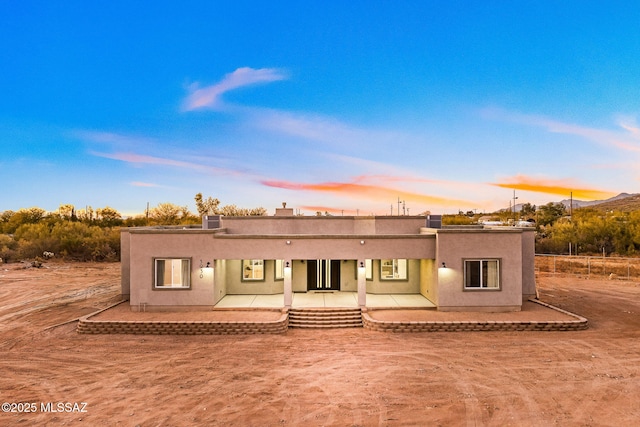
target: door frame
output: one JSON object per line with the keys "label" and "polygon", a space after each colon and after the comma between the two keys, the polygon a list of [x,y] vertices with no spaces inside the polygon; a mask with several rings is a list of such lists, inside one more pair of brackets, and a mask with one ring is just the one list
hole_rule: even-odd
{"label": "door frame", "polygon": [[307,260],[307,291],[340,291],[341,283],[340,284],[341,274],[341,264],[340,260],[328,259],[320,259],[316,260]]}

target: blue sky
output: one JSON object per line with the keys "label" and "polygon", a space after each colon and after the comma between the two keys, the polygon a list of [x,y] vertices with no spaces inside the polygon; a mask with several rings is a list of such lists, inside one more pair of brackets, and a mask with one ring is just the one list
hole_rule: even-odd
{"label": "blue sky", "polygon": [[169,202],[195,209],[193,198],[199,192],[242,207],[266,207],[270,213],[283,202],[303,213],[385,214],[396,213],[399,198],[410,214],[493,210],[508,207],[515,191],[519,201],[540,204],[567,198],[603,199],[622,192],[640,192],[640,55],[640,3],[624,1],[403,1],[153,2],[19,1],[0,2],[0,211],[36,206],[53,211],[61,204],[98,207],[110,206],[127,215],[142,213],[147,205]]}

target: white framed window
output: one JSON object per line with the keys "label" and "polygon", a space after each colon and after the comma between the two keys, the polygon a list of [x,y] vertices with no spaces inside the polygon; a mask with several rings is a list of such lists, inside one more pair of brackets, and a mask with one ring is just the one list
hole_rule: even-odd
{"label": "white framed window", "polygon": [[500,290],[500,259],[468,259],[464,261],[464,290],[480,290],[484,289],[489,290]]}
{"label": "white framed window", "polygon": [[265,279],[264,274],[264,260],[242,260],[242,281],[262,281]]}
{"label": "white framed window", "polygon": [[407,259],[382,259],[380,266],[380,280],[407,280],[408,275],[407,268]]}
{"label": "white framed window", "polygon": [[275,260],[274,263],[275,268],[274,269],[274,279],[277,280],[284,280],[284,271],[285,261],[283,260]]}
{"label": "white framed window", "polygon": [[159,289],[190,289],[190,284],[191,260],[188,258],[154,258],[154,288]]}
{"label": "white framed window", "polygon": [[372,260],[370,259],[365,259],[365,274],[366,280],[373,280],[373,271]]}

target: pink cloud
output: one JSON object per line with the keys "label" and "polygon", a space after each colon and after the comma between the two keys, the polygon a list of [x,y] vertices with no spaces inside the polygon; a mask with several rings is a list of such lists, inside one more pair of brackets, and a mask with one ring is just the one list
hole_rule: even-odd
{"label": "pink cloud", "polygon": [[313,184],[307,184],[288,181],[268,180],[264,180],[260,182],[265,186],[292,190],[325,193],[329,193],[352,198],[357,198],[373,200],[383,202],[393,201],[399,199],[404,201],[428,205],[433,205],[450,207],[465,206],[469,205],[476,206],[474,202],[446,198],[402,190],[384,186],[350,182],[329,182]]}
{"label": "pink cloud", "polygon": [[225,92],[245,86],[287,79],[287,75],[282,70],[271,68],[254,69],[247,67],[237,69],[231,73],[225,75],[221,81],[213,85],[207,86],[202,88],[198,88],[197,84],[192,87],[190,93],[184,103],[184,110],[189,111],[209,107],[219,107],[221,104],[221,97]]}
{"label": "pink cloud", "polygon": [[566,196],[572,193],[574,197],[588,200],[605,199],[615,196],[616,192],[607,191],[598,189],[588,188],[584,185],[578,184],[565,180],[552,180],[535,178],[523,175],[519,175],[506,179],[502,182],[490,184],[498,187],[547,194]]}

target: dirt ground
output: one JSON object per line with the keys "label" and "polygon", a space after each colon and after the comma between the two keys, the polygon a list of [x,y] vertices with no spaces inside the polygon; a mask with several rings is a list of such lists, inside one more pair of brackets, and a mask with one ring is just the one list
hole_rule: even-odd
{"label": "dirt ground", "polygon": [[20,269],[18,264],[0,265],[0,400],[17,412],[0,412],[0,425],[177,426],[195,425],[270,426],[426,426],[604,426],[639,425],[640,417],[640,283],[551,277],[538,278],[541,300],[590,319],[590,329],[576,332],[474,332],[393,334],[359,329],[337,330],[291,330],[282,335],[220,336],[77,335],[76,322],[64,323],[118,300],[120,264],[50,264],[40,269]]}

